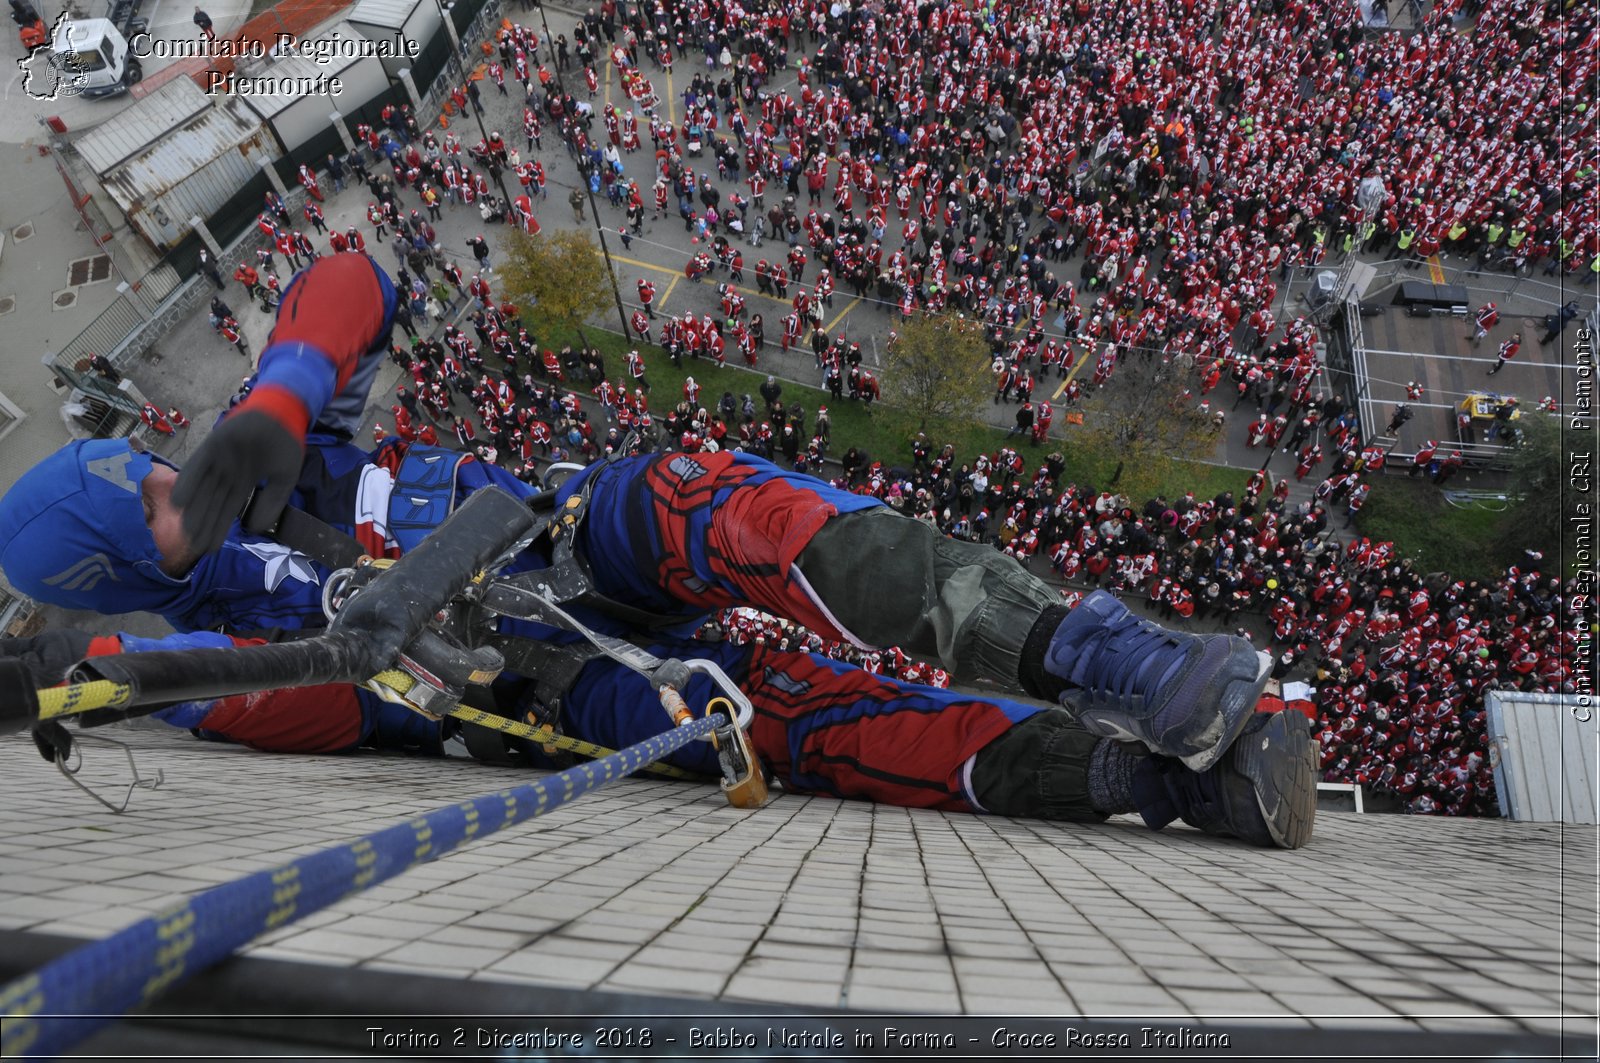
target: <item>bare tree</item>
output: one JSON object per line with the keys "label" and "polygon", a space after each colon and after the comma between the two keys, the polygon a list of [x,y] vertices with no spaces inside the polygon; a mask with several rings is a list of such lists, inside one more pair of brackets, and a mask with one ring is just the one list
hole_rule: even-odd
{"label": "bare tree", "polygon": [[904,323],[888,350],[883,385],[886,404],[896,407],[915,424],[917,431],[926,431],[955,422],[967,422],[976,417],[993,385],[988,344],[980,322],[955,314],[919,314]]}
{"label": "bare tree", "polygon": [[1164,362],[1149,352],[1124,354],[1106,385],[1084,401],[1084,424],[1077,438],[1087,447],[1117,461],[1109,482],[1133,498],[1148,497],[1173,476],[1176,463],[1208,454],[1215,445],[1217,426],[1201,408],[1201,398],[1190,393],[1193,373]]}

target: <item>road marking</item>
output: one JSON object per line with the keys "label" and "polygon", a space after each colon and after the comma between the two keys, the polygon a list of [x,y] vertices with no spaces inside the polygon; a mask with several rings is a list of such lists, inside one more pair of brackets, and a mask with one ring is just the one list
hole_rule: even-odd
{"label": "road marking", "polygon": [[676,275],[669,284],[665,291],[660,298],[656,305],[656,309],[664,311],[665,304],[672,294],[677,285],[682,278],[682,275]]}
{"label": "road marking", "polygon": [[678,278],[682,276],[682,271],[661,266],[613,253],[610,257],[615,261],[629,265],[662,273]]}
{"label": "road marking", "polygon": [[824,329],[824,333],[833,333],[845,316],[860,303],[863,301],[861,297],[855,297]]}
{"label": "road marking", "polygon": [[[685,276],[681,269],[677,270],[614,253],[610,256],[613,261],[671,276],[674,284]],[[752,289],[740,284],[730,285],[747,298],[756,298],[768,300],[785,307],[792,307],[792,298],[782,298]],[[848,311],[849,307],[839,316]]]}
{"label": "road marking", "polygon": [[672,74],[670,69],[665,71],[667,88],[667,92],[663,99],[666,109],[667,121],[669,125],[676,126],[674,103],[674,87]]}
{"label": "road marking", "polygon": [[[1076,360],[1074,366],[1067,376],[1063,378],[1056,390],[1051,396],[1052,400],[1058,400],[1068,385],[1076,376],[1079,371],[1090,360],[1089,355],[1094,348],[1090,347],[1085,353],[1083,358]],[[1072,342],[1068,340],[1069,350]]]}
{"label": "road marking", "polygon": [[1431,279],[1434,284],[1443,284],[1446,278],[1438,254],[1433,254],[1427,260],[1430,271]]}

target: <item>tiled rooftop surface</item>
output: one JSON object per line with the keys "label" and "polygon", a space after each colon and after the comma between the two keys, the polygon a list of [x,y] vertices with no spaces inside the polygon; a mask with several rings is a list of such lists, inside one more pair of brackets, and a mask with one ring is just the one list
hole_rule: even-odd
{"label": "tiled rooftop surface", "polygon": [[[1591,827],[1323,813],[1311,846],[1297,852],[1259,851],[1180,827],[1154,834],[1130,817],[1091,827],[940,813],[782,794],[757,812],[732,809],[708,786],[630,779],[412,870],[256,940],[248,956],[448,977],[790,1006],[945,1013],[1097,1016],[1323,1029],[1556,1033],[1563,1024],[1592,1058],[1596,992],[1595,836]],[[129,812],[112,816],[62,781],[22,735],[0,744],[0,929],[100,938],[190,893],[381,828],[406,817],[524,781],[527,774],[463,761],[275,756],[200,743],[176,732],[124,729],[144,771],[165,770],[160,789],[136,792]],[[121,764],[95,748],[83,777],[108,783]]]}

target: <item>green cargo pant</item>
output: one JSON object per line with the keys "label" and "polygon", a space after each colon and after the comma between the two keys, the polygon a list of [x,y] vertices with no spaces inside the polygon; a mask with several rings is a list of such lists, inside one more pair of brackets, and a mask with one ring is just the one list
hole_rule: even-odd
{"label": "green cargo pant", "polygon": [[1030,632],[1047,607],[1061,604],[1059,595],[1015,560],[986,545],[950,539],[926,523],[881,507],[833,517],[816,533],[797,560],[798,569],[839,624],[864,644],[895,647],[938,660],[960,681],[991,680],[1013,690],[1019,689],[1019,661]]}

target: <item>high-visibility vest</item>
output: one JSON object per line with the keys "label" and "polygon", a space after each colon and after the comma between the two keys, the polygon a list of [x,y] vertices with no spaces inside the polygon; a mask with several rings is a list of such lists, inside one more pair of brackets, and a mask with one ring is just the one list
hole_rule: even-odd
{"label": "high-visibility vest", "polygon": [[1494,223],[1490,223],[1487,228],[1487,242],[1492,245],[1498,242],[1504,232],[1504,226]]}
{"label": "high-visibility vest", "polygon": [[1528,234],[1525,230],[1518,228],[1511,231],[1507,237],[1507,244],[1511,249],[1515,249],[1527,238]]}
{"label": "high-visibility vest", "polygon": [[1467,231],[1467,226],[1458,221],[1458,222],[1451,226],[1448,232],[1448,238],[1452,241],[1458,241]]}
{"label": "high-visibility vest", "polygon": [[1416,238],[1416,234],[1415,230],[1409,228],[1402,231],[1399,237],[1398,244],[1399,250],[1404,251],[1408,250]]}

